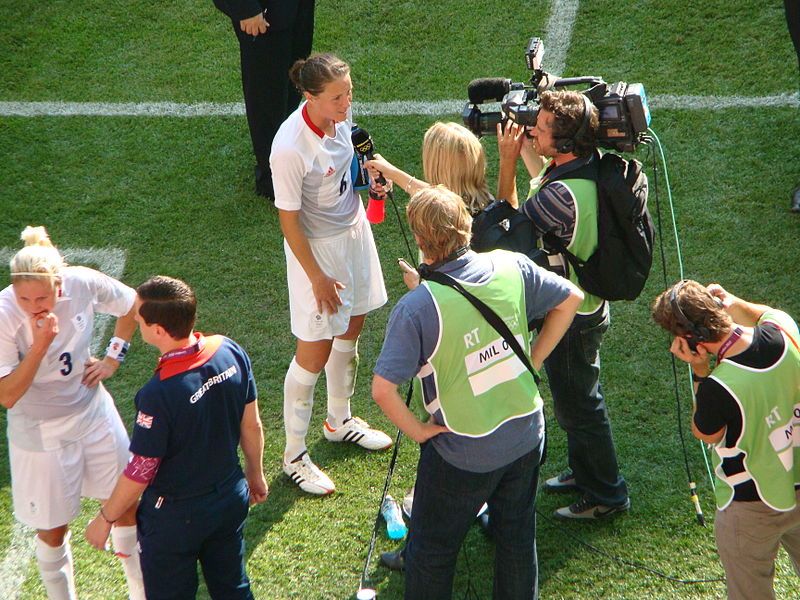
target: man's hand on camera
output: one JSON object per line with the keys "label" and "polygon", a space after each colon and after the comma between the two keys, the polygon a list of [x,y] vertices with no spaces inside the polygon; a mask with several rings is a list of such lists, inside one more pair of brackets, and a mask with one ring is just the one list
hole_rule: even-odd
{"label": "man's hand on camera", "polygon": [[499,156],[501,161],[515,161],[519,158],[525,134],[525,128],[511,120],[507,120],[504,128],[501,122],[497,124],[497,136]]}

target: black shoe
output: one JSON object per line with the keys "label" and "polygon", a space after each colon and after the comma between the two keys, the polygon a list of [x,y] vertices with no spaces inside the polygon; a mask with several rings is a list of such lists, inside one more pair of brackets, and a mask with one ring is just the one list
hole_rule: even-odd
{"label": "black shoe", "polygon": [[398,571],[404,571],[404,549],[393,552],[385,552],[380,554],[380,564],[391,570]]}
{"label": "black shoe", "polygon": [[608,506],[600,504],[586,497],[568,506],[560,508],[555,511],[554,516],[566,519],[591,520],[598,520],[606,518],[619,513],[627,511],[630,507],[630,500],[626,499],[622,505],[614,506]]}
{"label": "black shoe", "polygon": [[556,493],[578,491],[574,475],[571,470],[567,469],[556,476],[546,480],[544,484],[544,489],[548,492],[558,492]]}
{"label": "black shoe", "polygon": [[800,187],[796,187],[792,193],[790,205],[790,211],[796,213],[800,213]]}

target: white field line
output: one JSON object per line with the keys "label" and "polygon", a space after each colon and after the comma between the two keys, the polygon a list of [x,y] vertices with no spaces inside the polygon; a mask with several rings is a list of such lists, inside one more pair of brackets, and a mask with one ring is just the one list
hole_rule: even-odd
{"label": "white field line", "polygon": [[20,597],[22,585],[26,579],[29,563],[34,554],[35,548],[34,531],[14,520],[12,528],[11,541],[5,556],[0,564],[0,599],[15,600]]}
{"label": "white field line", "polygon": [[579,4],[578,0],[553,0],[551,13],[546,28],[544,43],[545,51],[543,61],[546,71],[557,76],[563,75],[566,64],[566,58],[571,42],[572,31],[576,18]]}
{"label": "white field line", "polygon": [[[110,117],[118,116],[153,117],[171,117],[184,118],[191,117],[244,116],[244,106],[240,103],[203,103],[189,104],[170,102],[130,103],[52,102],[0,102],[0,116],[31,117],[92,116]],[[649,96],[650,110],[665,109],[694,110],[716,110],[734,108],[777,107],[800,107],[800,94],[796,92],[764,96],[710,96],[661,94]],[[466,101],[466,93],[464,99],[432,101],[354,102],[353,113],[358,116],[407,116],[411,115],[438,116],[460,114]]]}
{"label": "white field line", "polygon": [[[18,600],[29,569],[29,564],[35,553],[34,531],[14,521],[12,526],[11,541],[0,564],[0,600]],[[126,251],[116,248],[62,248],[61,251],[68,263],[91,266],[115,278],[119,278],[123,275],[126,259]],[[95,321],[93,332],[92,353],[96,355],[106,337],[106,330],[112,318],[110,315],[98,315]],[[6,266],[17,250],[4,247],[0,249],[0,262]]]}

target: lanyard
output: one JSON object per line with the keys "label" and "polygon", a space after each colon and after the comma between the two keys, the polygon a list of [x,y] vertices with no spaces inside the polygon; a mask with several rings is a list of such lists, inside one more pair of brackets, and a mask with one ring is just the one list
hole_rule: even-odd
{"label": "lanyard", "polygon": [[733,345],[742,337],[743,331],[740,327],[736,327],[732,333],[724,343],[723,343],[718,352],[718,362],[721,362],[723,360],[724,356]]}
{"label": "lanyard", "polygon": [[197,339],[196,343],[186,347],[170,351],[162,355],[159,360],[157,370],[162,367],[165,362],[175,359],[181,359],[200,352],[204,349],[205,343],[205,338],[199,334],[195,334]]}

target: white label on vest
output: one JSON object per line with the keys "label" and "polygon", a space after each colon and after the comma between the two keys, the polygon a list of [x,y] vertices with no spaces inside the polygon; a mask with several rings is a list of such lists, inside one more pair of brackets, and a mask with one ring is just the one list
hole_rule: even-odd
{"label": "white label on vest", "polygon": [[[497,385],[517,378],[521,373],[527,369],[516,356],[514,352],[503,338],[497,338],[491,344],[487,345],[476,351],[469,354],[465,357],[465,364],[469,381],[473,394],[477,396],[490,390]],[[515,336],[522,346],[524,346],[520,336]]]}
{"label": "white label on vest", "polygon": [[773,448],[778,455],[785,469],[788,471],[793,468],[793,451],[794,447],[800,447],[800,404],[794,406],[792,418],[784,425],[776,429],[769,434],[769,439]]}

